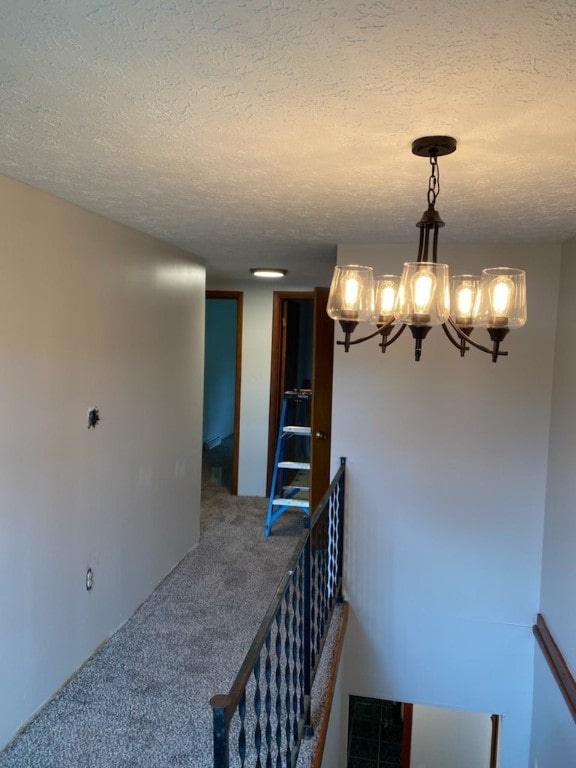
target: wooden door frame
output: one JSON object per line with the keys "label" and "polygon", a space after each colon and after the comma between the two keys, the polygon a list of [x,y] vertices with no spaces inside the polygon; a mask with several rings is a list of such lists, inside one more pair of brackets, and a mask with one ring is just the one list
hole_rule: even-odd
{"label": "wooden door frame", "polygon": [[205,295],[205,299],[229,299],[236,300],[236,349],[235,372],[234,415],[233,440],[232,469],[231,478],[231,495],[238,495],[238,490],[239,442],[240,430],[240,409],[241,387],[242,357],[242,334],[243,312],[243,292],[239,291],[217,290],[206,290]]}
{"label": "wooden door frame", "polygon": [[283,399],[283,392],[281,392],[282,348],[282,308],[284,300],[309,300],[314,301],[314,291],[273,291],[272,333],[270,390],[269,413],[266,493],[269,495],[273,469],[281,404]]}
{"label": "wooden door frame", "polygon": [[403,703],[402,732],[401,757],[401,768],[410,768],[411,752],[412,724],[413,724],[413,703]]}

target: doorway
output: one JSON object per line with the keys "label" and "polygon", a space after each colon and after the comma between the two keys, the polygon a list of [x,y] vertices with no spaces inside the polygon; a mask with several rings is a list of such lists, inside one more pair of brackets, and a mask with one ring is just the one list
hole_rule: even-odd
{"label": "doorway", "polygon": [[267,478],[267,495],[269,495],[274,465],[274,458],[284,392],[296,389],[310,389],[312,376],[312,354],[314,293],[309,292],[274,292],[273,299],[271,379],[270,396]]}
{"label": "doorway", "polygon": [[406,768],[423,765],[433,768],[496,768],[498,761],[498,749],[500,716],[453,709],[383,700],[361,696],[349,696],[349,707],[347,751],[347,768]]}
{"label": "doorway", "polygon": [[310,513],[314,510],[329,484],[330,462],[330,443],[334,324],[326,312],[328,288],[317,288],[313,291],[301,292],[274,292],[273,302],[271,374],[268,442],[267,493],[269,496],[274,464],[275,451],[284,392],[295,389],[312,389],[310,416],[311,435],[310,450]]}
{"label": "doorway", "polygon": [[214,482],[228,489],[233,496],[238,494],[238,470],[242,325],[243,293],[235,291],[206,291],[203,429],[202,482]]}

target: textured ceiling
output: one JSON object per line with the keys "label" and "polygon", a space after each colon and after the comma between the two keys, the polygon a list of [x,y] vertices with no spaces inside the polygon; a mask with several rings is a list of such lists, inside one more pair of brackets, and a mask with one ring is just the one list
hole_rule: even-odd
{"label": "textured ceiling", "polygon": [[423,134],[449,133],[460,141],[457,153],[440,161],[443,187],[438,207],[447,223],[442,237],[458,240],[559,241],[576,234],[576,0],[385,0],[381,2],[326,0],[3,0],[0,12],[0,171],[199,254],[207,261],[209,278],[245,279],[248,267],[262,263],[290,268],[292,283],[327,282],[337,243],[416,242],[415,223],[426,204],[427,162],[410,154],[411,140]]}

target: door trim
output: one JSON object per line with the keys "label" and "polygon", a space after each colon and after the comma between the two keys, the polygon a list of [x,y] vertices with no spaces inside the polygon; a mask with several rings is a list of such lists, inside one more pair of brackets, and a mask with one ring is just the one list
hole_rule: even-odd
{"label": "door trim", "polygon": [[411,750],[412,727],[413,721],[413,703],[403,703],[403,722],[402,735],[401,758],[401,768],[410,768]]}
{"label": "door trim", "polygon": [[207,290],[205,294],[205,299],[235,299],[237,308],[236,315],[236,350],[235,373],[234,416],[233,447],[232,462],[231,485],[231,495],[238,495],[239,438],[240,438],[240,411],[241,389],[242,357],[242,333],[243,311],[243,292],[239,291],[213,290]]}

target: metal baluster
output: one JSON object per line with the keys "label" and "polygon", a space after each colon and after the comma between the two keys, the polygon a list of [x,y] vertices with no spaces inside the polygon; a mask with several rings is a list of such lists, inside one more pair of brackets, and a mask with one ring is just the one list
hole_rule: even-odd
{"label": "metal baluster", "polygon": [[298,607],[297,592],[297,576],[295,570],[292,575],[291,621],[291,635],[292,639],[291,648],[292,672],[292,704],[293,726],[293,742],[296,744],[298,740],[298,648],[297,644],[298,634],[298,630],[297,611]]}
{"label": "metal baluster", "polygon": [[246,691],[244,690],[239,700],[238,711],[240,723],[240,727],[238,741],[238,751],[240,759],[240,768],[244,768],[246,756],[246,736],[245,725],[246,703]]}
{"label": "metal baluster", "polygon": [[289,605],[289,587],[284,596],[285,607],[284,616],[284,647],[285,659],[284,672],[285,694],[285,724],[286,746],[286,755],[287,765],[290,765],[291,759],[291,718],[290,695],[291,670],[290,665],[290,645],[289,630],[290,620],[288,607]]}
{"label": "metal baluster", "polygon": [[312,669],[316,668],[316,656],[319,644],[319,601],[318,578],[318,550],[313,548],[312,553],[312,577],[311,581],[312,589],[312,634],[312,658],[311,656]]}
{"label": "metal baluster", "polygon": [[261,757],[261,727],[260,723],[261,707],[260,676],[261,661],[259,656],[256,660],[254,667],[255,690],[254,697],[254,708],[256,720],[254,735],[254,742],[256,750],[256,768],[262,768]]}
{"label": "metal baluster", "polygon": [[[327,511],[325,507],[322,516],[322,538],[320,543],[319,556],[319,589],[320,599],[319,622],[319,632],[317,652],[319,658],[321,646],[326,624],[327,616],[327,588],[326,569],[327,565],[326,548],[326,526],[327,522],[326,517]],[[318,657],[317,663],[320,661]]]}
{"label": "metal baluster", "polygon": [[303,718],[304,712],[304,679],[305,657],[305,645],[304,641],[305,623],[304,619],[305,611],[304,586],[304,573],[305,569],[304,562],[305,551],[303,549],[300,559],[300,563],[298,573],[298,651],[299,667],[298,671],[299,685],[299,719]]}
{"label": "metal baluster", "polygon": [[265,729],[265,739],[267,751],[266,758],[266,768],[272,768],[271,747],[272,738],[271,721],[271,692],[270,688],[271,676],[271,660],[270,656],[271,634],[270,632],[266,635],[265,646],[265,678],[266,682],[265,703],[266,720]]}
{"label": "metal baluster", "polygon": [[276,626],[275,649],[276,660],[275,667],[275,678],[276,690],[275,703],[276,725],[275,731],[276,751],[276,768],[282,768],[281,752],[282,742],[282,728],[281,721],[282,713],[281,690],[281,648],[280,625],[280,606],[275,617]]}
{"label": "metal baluster", "polygon": [[[313,613],[314,607],[312,569],[311,532],[307,538],[304,548],[303,609],[303,692],[305,716],[304,729],[305,736],[313,736],[313,731],[311,720],[311,712],[310,701],[312,678],[312,635],[314,623]],[[305,522],[309,528],[309,517]]]}
{"label": "metal baluster", "polygon": [[327,593],[330,609],[332,606],[332,598],[334,591],[334,545],[335,537],[334,514],[335,514],[333,501],[334,499],[333,494],[329,497],[328,508],[328,523],[327,527],[328,531],[327,552],[328,552],[327,571]]}

